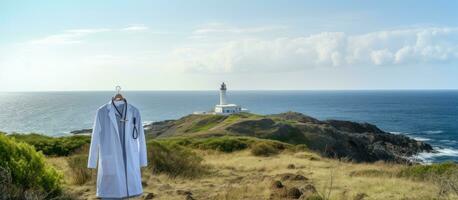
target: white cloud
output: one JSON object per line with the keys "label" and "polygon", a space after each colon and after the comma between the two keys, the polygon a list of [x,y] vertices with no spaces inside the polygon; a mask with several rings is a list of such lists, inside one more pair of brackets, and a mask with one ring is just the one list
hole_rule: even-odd
{"label": "white cloud", "polygon": [[62,33],[58,34],[51,35],[46,37],[30,41],[29,44],[36,45],[58,45],[75,44],[80,43],[83,41],[81,39],[86,36],[97,33],[110,31],[110,29],[74,29],[70,30],[67,30]]}
{"label": "white cloud", "polygon": [[225,24],[219,23],[209,23],[201,26],[194,30],[193,33],[195,35],[216,34],[216,33],[225,34],[238,34],[251,33],[255,33],[266,32],[280,29],[284,29],[287,27],[283,26],[270,26],[248,27],[243,27],[229,26]]}
{"label": "white cloud", "polygon": [[124,31],[144,31],[149,29],[150,28],[145,25],[141,24],[136,24],[138,25],[132,25],[122,29]]}
{"label": "white cloud", "polygon": [[[391,30],[350,35],[340,32],[326,32],[300,37],[276,38],[269,40],[264,39],[242,38],[207,46],[203,45],[196,47],[177,48],[173,53],[174,64],[189,71],[217,73],[221,72],[266,71],[282,71],[295,70],[313,67],[331,67],[357,65],[371,66],[400,65],[426,63],[437,63],[458,60],[458,28],[411,28],[407,29]],[[232,33],[244,32],[237,29],[206,29],[196,30],[193,34],[203,34],[227,32]]]}
{"label": "white cloud", "polygon": [[390,64],[391,61],[392,63],[393,58],[393,54],[388,50],[386,49],[382,49],[384,50],[376,50],[372,51],[370,56],[371,56],[372,63],[376,65]]}

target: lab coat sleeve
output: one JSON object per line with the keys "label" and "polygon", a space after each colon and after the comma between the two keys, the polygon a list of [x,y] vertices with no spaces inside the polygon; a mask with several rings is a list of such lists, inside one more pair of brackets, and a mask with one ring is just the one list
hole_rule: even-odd
{"label": "lab coat sleeve", "polygon": [[141,168],[147,166],[147,153],[145,137],[144,130],[140,114],[139,112],[138,114],[139,122],[138,120],[139,126],[138,124],[139,130],[139,138],[138,136],[139,142],[139,154],[140,158],[139,159]]}
{"label": "lab coat sleeve", "polygon": [[99,116],[99,112],[98,110],[94,121],[93,130],[91,136],[91,141],[88,159],[88,168],[96,168],[98,159],[99,149],[100,136],[101,128]]}

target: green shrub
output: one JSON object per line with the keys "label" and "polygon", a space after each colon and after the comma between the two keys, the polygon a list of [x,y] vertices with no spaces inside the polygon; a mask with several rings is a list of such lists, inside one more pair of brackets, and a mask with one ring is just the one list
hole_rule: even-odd
{"label": "green shrub", "polygon": [[232,137],[218,137],[214,138],[207,138],[204,140],[199,141],[192,145],[198,147],[199,149],[203,149],[208,150],[208,149],[215,150],[228,153],[248,148],[248,141],[244,140],[240,138]]}
{"label": "green shrub", "polygon": [[281,147],[282,146],[275,144],[277,143],[259,142],[255,143],[251,146],[251,153],[256,156],[269,156],[274,155],[279,153],[279,147]]}
{"label": "green shrub", "polygon": [[87,162],[88,158],[87,154],[76,154],[78,155],[73,155],[67,158],[67,162],[70,169],[72,178],[74,183],[80,185],[82,185],[88,181],[91,180],[92,176],[92,172],[91,170],[87,168]]}
{"label": "green shrub", "polygon": [[0,133],[0,168],[3,174],[0,181],[2,186],[2,195],[9,197],[5,199],[22,199],[27,198],[23,195],[35,196],[40,200],[43,194],[48,198],[56,196],[62,192],[61,187],[62,175],[59,173],[51,166],[46,163],[43,154],[35,151],[34,147],[24,143],[15,141]]}
{"label": "green shrub", "polygon": [[7,136],[17,139],[15,141],[22,141],[34,146],[37,151],[42,151],[44,155],[63,156],[68,156],[81,147],[86,144],[89,144],[91,139],[90,136],[78,135],[74,136],[58,137],[53,137],[37,134],[11,134]]}
{"label": "green shrub", "polygon": [[193,178],[201,176],[207,172],[207,167],[202,164],[203,159],[189,149],[185,147],[175,144],[168,143],[155,141],[148,141],[148,155],[149,167],[153,173],[164,173],[173,178],[178,177]]}
{"label": "green shrub", "polygon": [[294,145],[286,144],[281,142],[263,139],[254,138],[238,136],[222,136],[220,137],[179,137],[163,139],[157,139],[163,144],[174,145],[178,145],[187,147],[192,148],[204,150],[214,150],[229,153],[246,149],[253,147],[253,144],[262,142],[266,143],[271,146],[278,150],[291,149],[289,150],[295,151],[298,149],[306,148],[305,145],[298,145],[296,148]]}
{"label": "green shrub", "polygon": [[450,162],[447,162],[443,163],[427,165],[417,165],[409,166],[403,169],[399,172],[398,176],[403,177],[413,178],[415,179],[426,180],[433,179],[437,177],[448,177],[454,174],[458,171],[458,165],[454,163]]}
{"label": "green shrub", "polygon": [[444,162],[446,163],[441,163],[429,165],[419,165],[409,166],[403,169],[399,172],[398,176],[403,177],[411,178],[417,180],[425,181],[429,181],[435,183],[439,189],[439,196],[445,199],[451,193],[455,193],[455,195],[458,195],[458,165],[454,163],[450,162]]}

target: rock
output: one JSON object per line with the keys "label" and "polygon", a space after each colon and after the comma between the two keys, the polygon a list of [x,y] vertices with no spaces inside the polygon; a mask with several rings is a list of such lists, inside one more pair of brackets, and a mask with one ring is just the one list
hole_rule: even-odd
{"label": "rock", "polygon": [[301,187],[302,195],[302,199],[307,199],[309,197],[313,196],[317,194],[317,191],[313,184],[308,184],[306,185],[302,188]]}
{"label": "rock", "polygon": [[357,200],[361,200],[366,199],[364,198],[368,196],[368,195],[364,193],[359,193],[352,199]]}
{"label": "rock", "polygon": [[275,117],[282,118],[280,119],[296,121],[303,123],[321,123],[320,121],[316,119],[309,116],[307,116],[301,113],[289,111],[288,112],[277,114],[270,115],[270,116]]}
{"label": "rock", "polygon": [[284,181],[303,181],[308,180],[305,176],[298,174],[287,173],[285,174],[281,174],[281,180]]}
{"label": "rock", "polygon": [[295,187],[292,187],[288,189],[287,192],[287,196],[288,198],[297,199],[301,197],[302,193],[299,189]]}
{"label": "rock", "polygon": [[188,190],[178,190],[175,192],[179,195],[192,195],[192,192]]}
{"label": "rock", "polygon": [[142,182],[141,182],[143,187],[144,187],[148,186],[147,182],[143,180]]}
{"label": "rock", "polygon": [[283,188],[284,187],[281,181],[277,180],[275,181],[273,181],[272,186],[274,188]]}
{"label": "rock", "polygon": [[171,187],[169,184],[166,184],[159,186],[158,189],[164,191],[164,190],[168,190],[172,189],[172,185]]}
{"label": "rock", "polygon": [[315,187],[313,186],[315,185],[309,184],[308,184],[302,189],[306,192],[317,193],[317,191]]}
{"label": "rock", "polygon": [[154,137],[159,136],[170,131],[170,130],[174,130],[175,120],[163,120],[165,121],[155,122],[151,123],[144,126],[145,134],[150,134],[154,136]]}
{"label": "rock", "polygon": [[152,199],[156,196],[152,193],[147,193],[144,197],[145,200],[150,199]]}
{"label": "rock", "polygon": [[186,195],[185,200],[196,200],[191,196],[193,195]]}
{"label": "rock", "polygon": [[286,167],[289,169],[295,169],[295,165],[294,164],[290,164]]}
{"label": "rock", "polygon": [[313,156],[308,159],[311,161],[316,161],[320,160],[320,159],[314,156]]}
{"label": "rock", "polygon": [[69,132],[72,134],[76,134],[74,135],[81,134],[88,134],[92,133],[92,129],[82,129],[78,130],[76,130]]}

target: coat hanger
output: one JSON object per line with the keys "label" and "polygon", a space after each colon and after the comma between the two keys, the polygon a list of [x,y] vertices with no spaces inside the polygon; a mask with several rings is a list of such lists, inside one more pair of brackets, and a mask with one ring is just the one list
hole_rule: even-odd
{"label": "coat hanger", "polygon": [[112,99],[112,100],[117,101],[124,101],[125,99],[120,92],[121,90],[121,86],[117,86],[115,87],[116,93],[115,95]]}

